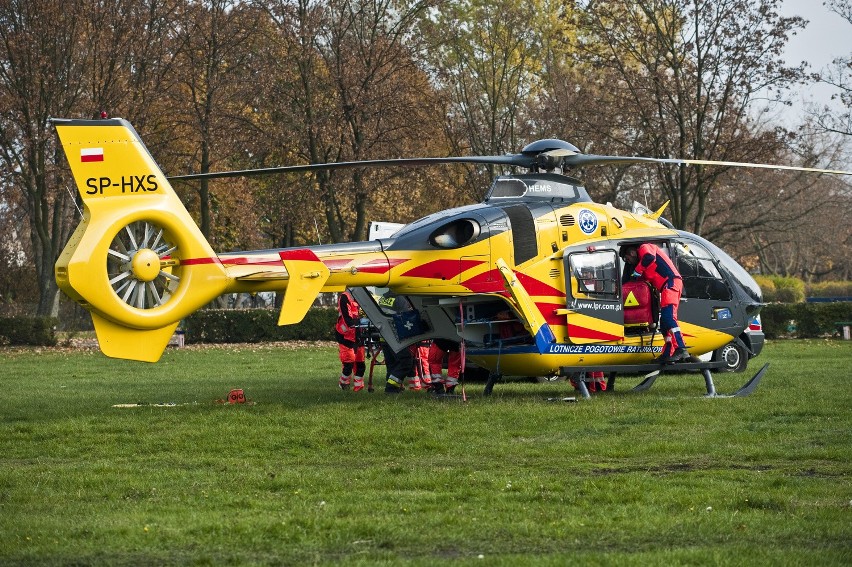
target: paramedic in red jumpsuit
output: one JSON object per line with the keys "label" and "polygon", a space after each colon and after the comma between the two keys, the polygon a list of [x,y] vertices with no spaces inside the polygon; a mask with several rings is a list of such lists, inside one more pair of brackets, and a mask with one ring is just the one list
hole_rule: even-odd
{"label": "paramedic in red jumpsuit", "polygon": [[[342,369],[338,384],[341,390],[348,390],[351,381],[353,391],[358,392],[364,388],[363,377],[366,369],[365,358],[365,346],[358,344],[356,328],[360,321],[360,307],[348,290],[340,294],[338,301],[338,318],[335,328],[335,334],[339,349],[339,357],[342,365]],[[354,379],[351,378],[354,370]]]}
{"label": "paramedic in red jumpsuit", "polygon": [[621,248],[621,256],[626,262],[634,267],[633,277],[639,277],[648,282],[660,293],[660,326],[666,342],[661,355],[657,360],[661,362],[676,362],[690,357],[684,342],[677,318],[677,313],[683,287],[682,277],[667,254],[660,248],[653,244],[646,243],[639,246],[629,246]]}
{"label": "paramedic in red jumpsuit", "polygon": [[[428,359],[432,389],[436,393],[452,393],[458,384],[461,371],[462,359],[458,343],[442,339],[434,339],[430,347],[428,354]],[[447,355],[447,366],[448,370],[446,378],[443,375],[443,361]]]}

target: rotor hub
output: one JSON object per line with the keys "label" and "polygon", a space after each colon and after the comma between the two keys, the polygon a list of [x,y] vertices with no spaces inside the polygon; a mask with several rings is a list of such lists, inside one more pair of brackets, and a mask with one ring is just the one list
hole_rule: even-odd
{"label": "rotor hub", "polygon": [[156,252],[148,248],[138,250],[135,254],[131,262],[131,268],[136,279],[145,282],[153,281],[160,274],[160,259]]}
{"label": "rotor hub", "polygon": [[580,150],[574,145],[563,140],[555,139],[544,139],[535,141],[525,146],[521,151],[522,155],[529,155],[534,156],[546,152],[554,150],[567,150],[576,153],[580,153]]}

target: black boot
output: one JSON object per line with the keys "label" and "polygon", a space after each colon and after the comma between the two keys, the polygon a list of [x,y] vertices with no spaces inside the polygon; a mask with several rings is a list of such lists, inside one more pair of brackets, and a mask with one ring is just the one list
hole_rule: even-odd
{"label": "black boot", "polygon": [[685,348],[679,347],[674,350],[674,352],[670,356],[668,363],[673,363],[681,361],[688,360],[690,356],[688,352]]}

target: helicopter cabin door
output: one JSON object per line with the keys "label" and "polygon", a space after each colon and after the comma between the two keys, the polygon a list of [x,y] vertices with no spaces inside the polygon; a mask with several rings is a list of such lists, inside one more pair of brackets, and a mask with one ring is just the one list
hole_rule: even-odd
{"label": "helicopter cabin door", "polygon": [[369,321],[362,322],[377,331],[394,352],[421,341],[438,338],[459,342],[455,321],[452,317],[458,308],[448,312],[439,305],[425,305],[422,296],[409,296],[395,294],[387,288],[349,288],[350,291]]}
{"label": "helicopter cabin door", "polygon": [[585,247],[566,252],[564,259],[564,271],[568,280],[566,287],[567,292],[567,333],[569,341],[575,344],[586,344],[618,341],[624,339],[624,322],[620,288],[621,279],[618,256],[614,250]]}

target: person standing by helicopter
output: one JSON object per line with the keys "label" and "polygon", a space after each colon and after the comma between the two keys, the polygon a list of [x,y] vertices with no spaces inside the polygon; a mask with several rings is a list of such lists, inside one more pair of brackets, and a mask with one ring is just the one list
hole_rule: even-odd
{"label": "person standing by helicopter", "polygon": [[632,277],[639,278],[650,283],[660,294],[660,329],[665,338],[665,344],[661,356],[657,358],[657,362],[672,363],[690,358],[684,342],[677,318],[677,312],[683,288],[682,277],[669,256],[659,247],[650,243],[638,245],[629,245],[621,248],[621,257],[633,267]]}
{"label": "person standing by helicopter", "polygon": [[[462,360],[459,343],[443,339],[434,339],[429,349],[428,360],[432,389],[434,393],[444,393],[451,394],[459,383],[459,379],[461,372]],[[447,376],[443,377],[443,359],[447,356]]]}
{"label": "person standing by helicopter", "polygon": [[[338,318],[335,327],[335,334],[339,349],[339,356],[342,368],[338,383],[339,389],[348,390],[351,381],[353,391],[358,392],[364,388],[364,382],[363,377],[366,369],[365,358],[365,348],[358,340],[358,326],[360,322],[360,307],[349,291],[347,290],[338,296]],[[354,369],[354,378],[351,377]]]}

